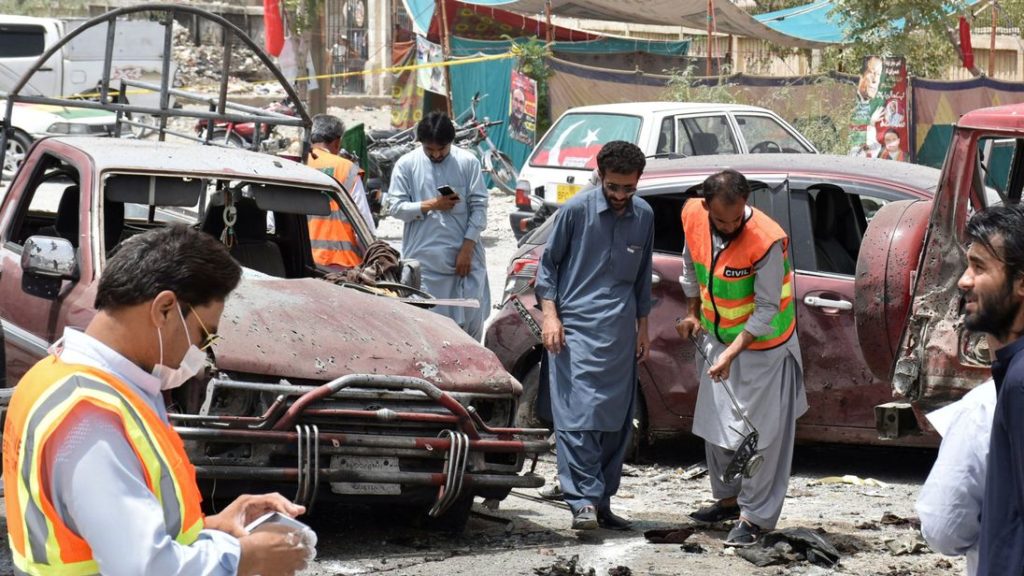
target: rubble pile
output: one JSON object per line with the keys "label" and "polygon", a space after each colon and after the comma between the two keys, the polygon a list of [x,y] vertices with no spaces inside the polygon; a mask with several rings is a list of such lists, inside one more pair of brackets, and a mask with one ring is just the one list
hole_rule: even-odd
{"label": "rubble pile", "polygon": [[[178,66],[175,83],[176,87],[193,92],[208,92],[217,91],[221,77],[221,65],[224,53],[223,45],[194,45],[187,28],[175,22],[172,54]],[[229,94],[262,95],[283,95],[283,91],[256,55],[247,47],[237,44],[232,48],[231,70],[229,76]]]}

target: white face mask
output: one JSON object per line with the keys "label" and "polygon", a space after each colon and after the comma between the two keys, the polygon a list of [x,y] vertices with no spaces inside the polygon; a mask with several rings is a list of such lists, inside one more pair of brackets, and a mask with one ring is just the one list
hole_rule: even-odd
{"label": "white face mask", "polygon": [[181,308],[177,307],[185,332],[186,337],[189,343],[189,348],[182,359],[177,369],[172,369],[163,364],[163,346],[161,329],[157,327],[160,350],[160,362],[152,369],[152,375],[161,381],[161,390],[170,390],[179,387],[202,370],[205,365],[206,355],[195,345],[191,341]]}
{"label": "white face mask", "polygon": [[885,146],[887,150],[891,152],[895,152],[899,150],[900,146],[899,142],[893,142],[891,143],[887,143]]}

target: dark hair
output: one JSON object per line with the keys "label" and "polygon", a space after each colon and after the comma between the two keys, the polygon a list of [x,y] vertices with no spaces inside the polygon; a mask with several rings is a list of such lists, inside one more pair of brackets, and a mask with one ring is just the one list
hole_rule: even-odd
{"label": "dark hair", "polygon": [[161,291],[172,290],[183,305],[197,306],[224,300],[238,285],[241,275],[241,267],[230,255],[226,247],[214,237],[184,225],[172,225],[139,234],[121,243],[108,261],[100,279],[94,305],[97,310],[114,310],[140,304],[155,298]]}
{"label": "dark hair", "polygon": [[895,135],[899,138],[900,136],[898,131],[894,128],[889,127],[884,133],[883,136],[888,134],[891,133]]}
{"label": "dark hair", "polygon": [[598,172],[602,177],[608,173],[641,175],[646,165],[646,159],[640,148],[632,143],[620,140],[605,143],[597,155]]}
{"label": "dark hair", "polygon": [[417,124],[417,141],[446,146],[454,142],[456,131],[452,121],[444,112],[432,111]]}
{"label": "dark hair", "polygon": [[327,114],[317,114],[312,119],[310,138],[310,143],[330,143],[339,140],[343,137],[345,130],[345,126],[342,120],[335,116]]}
{"label": "dark hair", "polygon": [[709,202],[716,198],[727,205],[731,205],[741,200],[745,202],[750,196],[750,187],[744,175],[734,169],[726,169],[708,177],[702,184],[702,194],[705,200]]}
{"label": "dark hair", "polygon": [[[1018,204],[989,207],[975,214],[968,221],[965,233],[968,240],[979,243],[1004,264],[1008,283],[1009,282],[1024,275],[1024,207]],[[996,250],[993,243],[996,238],[1002,239],[1002,250]]]}

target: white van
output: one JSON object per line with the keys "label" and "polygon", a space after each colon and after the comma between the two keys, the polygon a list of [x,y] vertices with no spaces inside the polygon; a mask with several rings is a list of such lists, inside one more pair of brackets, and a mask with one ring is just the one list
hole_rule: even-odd
{"label": "white van", "polygon": [[570,109],[560,116],[543,137],[520,172],[516,195],[517,210],[510,215],[510,223],[517,237],[526,231],[535,210],[543,203],[558,206],[588,184],[596,165],[596,155],[605,143],[615,140],[633,141],[650,157],[659,157],[725,154],[789,153],[818,153],[814,145],[774,112],[760,107],[727,104],[666,102],[643,102],[587,106]]}

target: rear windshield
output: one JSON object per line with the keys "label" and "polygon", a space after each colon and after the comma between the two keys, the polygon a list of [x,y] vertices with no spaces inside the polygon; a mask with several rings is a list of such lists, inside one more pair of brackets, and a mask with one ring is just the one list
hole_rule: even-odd
{"label": "rear windshield", "polygon": [[531,166],[582,169],[596,169],[596,155],[605,143],[615,140],[623,140],[636,143],[642,120],[639,116],[593,113],[574,113],[563,116],[548,132],[544,138],[536,147],[530,160]]}

